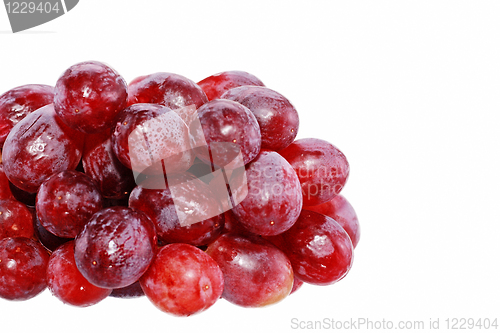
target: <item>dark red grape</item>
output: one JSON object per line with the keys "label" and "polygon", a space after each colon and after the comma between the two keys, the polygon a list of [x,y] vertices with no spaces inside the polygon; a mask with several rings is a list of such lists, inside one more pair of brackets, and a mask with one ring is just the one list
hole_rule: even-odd
{"label": "dark red grape", "polygon": [[134,188],[135,184],[134,177],[132,171],[121,163],[113,152],[111,138],[111,130],[105,130],[99,133],[88,135],[86,138],[82,158],[83,168],[86,174],[91,177],[98,187],[104,197],[114,199],[119,199],[123,198]]}
{"label": "dark red grape", "polygon": [[265,86],[258,78],[251,74],[243,71],[226,71],[208,77],[197,83],[203,90],[206,94],[209,100],[220,98],[225,92],[231,89],[236,87],[248,85],[259,86]]}
{"label": "dark red grape", "polygon": [[256,234],[268,236],[279,234],[287,230],[294,224],[298,217],[302,208],[302,195],[299,180],[294,170],[286,160],[276,152],[264,150],[247,166],[246,173],[248,185],[248,195],[236,206],[232,209],[239,222],[248,230]]}
{"label": "dark red grape", "polygon": [[48,85],[32,84],[15,87],[0,96],[0,148],[2,147],[8,134],[16,124],[30,113],[46,105],[53,103],[54,95],[54,88]]}
{"label": "dark red grape", "polygon": [[193,105],[197,108],[209,101],[201,88],[193,81],[181,75],[171,73],[159,72],[134,79],[129,85],[129,90],[128,105],[139,103],[149,103],[162,105],[172,109],[182,108],[188,106]]}
{"label": "dark red grape", "polygon": [[164,106],[152,104],[143,103],[132,105],[123,110],[118,117],[112,136],[112,148],[117,158],[126,166],[138,174],[143,172],[149,174],[158,174],[180,172],[186,171],[192,165],[195,157],[191,147],[188,127],[179,115]]}
{"label": "dark red grape", "polygon": [[114,119],[120,111],[126,107],[127,99],[127,85],[125,81],[115,70],[104,64],[96,61],[88,61],[76,64],[67,69],[59,78],[56,84],[55,89],[54,105],[57,113],[67,125],[82,132],[89,133],[96,133],[111,127],[114,123]]}
{"label": "dark red grape", "polygon": [[[14,198],[13,194],[10,188],[10,183],[3,170],[3,165],[0,160],[0,200]],[[1,154],[0,157],[1,159]]]}
{"label": "dark red grape", "polygon": [[67,242],[73,239],[69,238],[65,238],[59,237],[51,233],[46,229],[42,226],[35,214],[34,219],[35,234],[37,238],[44,247],[50,251],[55,251],[58,247]]}
{"label": "dark red grape", "polygon": [[50,232],[59,237],[68,238],[75,238],[89,220],[93,214],[99,211],[103,208],[103,198],[99,190],[90,177],[83,173],[73,170],[66,170],[53,175],[44,181],[40,187],[36,197],[36,209],[38,218],[41,224]]}
{"label": "dark red grape", "polygon": [[136,281],[136,282],[128,286],[121,288],[113,289],[113,290],[110,295],[111,297],[120,298],[127,298],[125,299],[134,298],[144,296],[144,293],[141,286],[139,281]]}
{"label": "dark red grape", "polygon": [[206,253],[214,259],[222,270],[224,278],[224,289],[222,297],[232,303],[246,307],[260,307],[276,303],[285,298],[290,293],[293,283],[293,271],[290,262],[283,252],[262,238],[248,235],[244,236],[232,233],[225,233],[207,247]]}
{"label": "dark red grape", "polygon": [[27,300],[34,297],[43,291],[47,286],[46,273],[49,255],[45,248],[38,242],[30,238],[19,237],[9,238],[0,239],[0,297],[9,300]]}
{"label": "dark red grape", "polygon": [[299,178],[302,187],[302,191],[304,198],[304,206],[314,206],[328,201],[340,193],[344,186],[348,178],[350,169],[348,162],[345,156],[338,148],[326,141],[318,139],[307,138],[297,140],[287,147],[279,152],[292,166],[295,170]]}
{"label": "dark red grape", "polygon": [[76,266],[74,254],[74,240],[64,244],[51,254],[48,264],[47,271],[47,281],[48,287],[52,294],[65,303],[80,307],[87,307],[96,304],[109,296],[112,290],[98,287],[92,284],[84,278]]}
{"label": "dark red grape", "polygon": [[208,185],[199,179],[187,175],[178,177],[177,181],[171,177],[169,181],[169,186],[175,186],[173,195],[169,187],[162,189],[152,189],[139,185],[133,190],[129,198],[129,206],[146,214],[155,225],[158,238],[162,243],[186,243],[197,246],[208,244],[217,238],[221,233],[224,223],[220,201],[213,193]]}
{"label": "dark red grape", "polygon": [[351,204],[341,195],[337,195],[331,200],[318,206],[314,206],[304,207],[305,209],[317,212],[328,216],[332,218],[339,223],[349,236],[352,242],[354,249],[359,242],[360,236],[360,227],[359,223],[358,218]]}
{"label": "dark red grape", "polygon": [[34,238],[34,233],[33,216],[29,209],[22,203],[14,199],[5,199],[0,201],[0,239],[11,237],[19,237]]}
{"label": "dark red grape", "polygon": [[295,274],[301,280],[307,283],[319,285],[328,285],[337,282],[347,274],[351,267],[353,259],[353,249],[351,241],[348,235],[342,227],[333,219],[325,215],[303,209],[297,221],[290,229],[279,235],[266,238],[269,240],[284,252],[291,261]]}
{"label": "dark red grape", "polygon": [[224,288],[224,281],[222,273],[216,262],[203,251],[191,245],[179,243],[167,245],[161,248],[147,271],[140,279],[141,286],[149,300],[158,308],[167,313],[178,316],[188,316],[199,313],[209,308],[220,298]]}
{"label": "dark red grape", "polygon": [[[212,159],[206,155],[197,153],[202,160],[209,163],[211,162],[221,167],[233,161],[237,155],[241,152],[243,163],[247,164],[257,156],[261,147],[261,135],[258,123],[252,112],[244,106],[236,102],[227,100],[217,99],[209,102],[205,104],[198,109],[198,114],[201,126],[201,129],[196,121],[192,123],[190,129],[192,134],[198,141],[194,144],[198,147],[204,147],[204,143],[208,144]],[[199,142],[200,139],[206,142]]]}
{"label": "dark red grape", "polygon": [[29,114],[16,125],[9,134],[5,142],[3,150],[3,159],[4,171],[8,179],[17,187],[27,192],[33,193],[37,191],[42,182],[51,175],[64,170],[75,169],[81,159],[83,144],[83,135],[77,131],[73,130],[65,125],[55,113],[52,103]]}
{"label": "dark red grape", "polygon": [[156,236],[154,226],[147,216],[141,212],[125,207],[114,206],[95,213],[75,240],[75,259],[77,267],[85,278],[94,285],[104,288],[121,288],[136,282],[147,269],[153,258],[156,250]]}
{"label": "dark red grape", "polygon": [[35,208],[36,195],[36,192],[34,193],[27,192],[15,186],[11,183],[9,181],[9,188],[14,198],[29,207]]}
{"label": "dark red grape", "polygon": [[228,232],[244,234],[250,233],[238,220],[238,219],[232,210],[227,210],[229,211],[224,212],[224,227],[222,231],[222,233],[230,233]]}
{"label": "dark red grape", "polygon": [[289,100],[279,93],[266,87],[254,86],[241,86],[230,90],[223,94],[221,98],[235,101],[245,106],[255,115],[260,127],[262,138],[262,149],[268,149],[277,151],[286,147],[294,141],[298,131],[299,125],[299,117],[296,110]]}

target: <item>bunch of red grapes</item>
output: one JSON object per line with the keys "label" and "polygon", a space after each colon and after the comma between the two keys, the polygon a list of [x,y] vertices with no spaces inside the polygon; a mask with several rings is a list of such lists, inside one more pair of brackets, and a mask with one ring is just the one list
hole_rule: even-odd
{"label": "bunch of red grapes", "polygon": [[[328,141],[310,138],[296,140],[299,124],[298,112],[286,97],[266,86],[256,77],[243,71],[229,71],[210,76],[197,83],[180,75],[162,72],[136,78],[128,84],[114,69],[96,60],[74,64],[62,74],[54,86],[31,84],[12,89],[0,96],[0,146],[2,150],[0,169],[0,297],[9,300],[28,300],[47,288],[64,303],[82,307],[93,305],[109,296],[127,298],[145,295],[160,310],[178,316],[188,316],[206,310],[221,298],[242,307],[260,307],[278,302],[297,290],[303,283],[330,285],[344,278],[352,266],[353,252],[360,238],[358,219],[351,205],[340,193],[348,178],[349,165],[343,153]],[[218,200],[212,183],[218,172],[225,177],[228,201]],[[238,156],[242,163],[232,169],[229,156]],[[170,156],[153,165],[147,163],[154,156]],[[138,133],[138,137],[157,138],[131,143],[130,138]],[[150,185],[159,173],[164,186]],[[238,186],[230,186],[230,177],[239,178]],[[141,172],[134,172],[137,163],[145,165]],[[196,141],[201,135],[204,146]],[[215,159],[216,151],[223,158]]]}

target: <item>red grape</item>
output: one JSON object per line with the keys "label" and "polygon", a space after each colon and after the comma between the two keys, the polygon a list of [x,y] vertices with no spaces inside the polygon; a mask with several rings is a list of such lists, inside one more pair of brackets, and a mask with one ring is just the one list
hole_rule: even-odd
{"label": "red grape", "polygon": [[345,231],[336,221],[329,217],[312,211],[303,210],[300,215],[297,221],[290,229],[279,235],[267,238],[269,240],[284,252],[291,261],[295,274],[303,281],[307,283],[319,285],[327,285],[338,281],[344,277],[348,272],[352,264],[353,256],[353,249],[351,241],[348,235]]}
{"label": "red grape", "polygon": [[9,181],[5,174],[3,170],[3,165],[0,160],[0,200],[12,198],[14,198],[12,191],[11,192]]}
{"label": "red grape", "polygon": [[128,105],[139,103],[149,103],[162,105],[171,109],[175,109],[193,105],[197,108],[209,101],[201,88],[193,81],[181,75],[170,73],[160,72],[135,78],[129,85],[129,90]]}
{"label": "red grape", "polygon": [[123,110],[118,117],[112,136],[112,148],[117,158],[126,166],[132,169],[137,174],[143,172],[147,174],[158,174],[180,172],[186,171],[194,163],[194,153],[191,149],[189,131],[188,127],[179,115],[164,106],[152,104],[143,103],[132,105]]}
{"label": "red grape", "polygon": [[66,124],[70,127],[86,133],[96,133],[111,127],[114,123],[114,119],[120,111],[126,107],[127,99],[127,85],[125,81],[115,70],[104,64],[96,61],[88,61],[73,65],[64,72],[57,81],[55,88],[54,106],[57,113]]}
{"label": "red grape", "polygon": [[122,288],[135,282],[146,271],[154,256],[156,249],[156,236],[154,226],[147,216],[141,212],[125,207],[116,206],[107,208],[95,213],[75,240],[75,260],[78,268],[84,277],[94,285],[104,288]]}
{"label": "red grape", "polygon": [[285,298],[290,293],[293,283],[293,271],[290,262],[283,252],[264,239],[248,235],[244,236],[232,233],[227,233],[222,235],[215,241],[209,245],[206,251],[218,264],[222,271],[224,278],[224,289],[222,297],[232,303],[245,307],[260,307],[276,303]]}
{"label": "red grape", "polygon": [[289,100],[279,93],[266,87],[254,86],[241,86],[230,90],[223,94],[221,98],[235,101],[245,106],[255,115],[260,127],[262,138],[262,148],[277,151],[286,147],[292,143],[297,135],[299,124],[299,117],[296,110]]}
{"label": "red grape", "polygon": [[232,209],[239,222],[248,230],[256,234],[268,236],[279,234],[287,230],[294,224],[298,217],[302,208],[302,195],[299,180],[294,170],[286,160],[276,152],[264,150],[247,166],[246,173],[248,185],[248,195],[236,206]]}
{"label": "red grape", "polygon": [[18,123],[9,134],[5,142],[3,150],[3,159],[4,171],[8,179],[17,187],[27,192],[35,193],[43,181],[51,175],[64,170],[75,169],[81,159],[83,144],[83,138],[82,134],[66,126],[55,113],[53,103],[31,113]]}
{"label": "red grape", "polygon": [[341,195],[337,195],[331,200],[318,206],[314,206],[304,207],[305,209],[317,212],[328,216],[332,218],[339,223],[349,236],[355,249],[359,241],[360,237],[360,227],[359,223],[358,218],[351,204]]}
{"label": "red grape", "polygon": [[112,290],[98,287],[92,284],[85,279],[76,266],[74,254],[74,240],[64,244],[51,254],[47,269],[47,279],[48,287],[52,294],[65,303],[76,306],[85,307],[96,304],[109,296]]}
{"label": "red grape", "polygon": [[[221,210],[220,202],[210,189],[210,187],[199,179],[185,175],[179,179],[179,183],[175,184],[174,195],[169,188],[161,189],[150,189],[139,184],[131,193],[129,199],[129,207],[144,212],[155,225],[158,239],[165,243],[186,243],[197,246],[209,244],[218,237],[224,225],[224,220]],[[178,220],[180,214],[182,221]]]}
{"label": "red grape", "polygon": [[[234,160],[237,155],[241,152],[243,163],[247,164],[257,156],[261,147],[261,135],[258,123],[252,112],[244,106],[236,102],[227,100],[217,99],[209,102],[200,107],[198,112],[201,128],[197,126],[197,121],[191,124],[191,133],[198,139],[203,138],[208,145],[212,160],[205,154],[201,154],[197,151],[199,157],[204,161],[209,163],[212,162],[220,167],[224,166]],[[200,142],[195,142],[196,146],[201,147],[205,146]]]}
{"label": "red grape", "polygon": [[65,238],[59,237],[51,233],[41,225],[35,213],[34,220],[35,234],[40,243],[51,252],[56,250],[59,246],[73,239],[69,238]]}
{"label": "red grape", "polygon": [[86,174],[72,170],[66,170],[53,175],[44,181],[40,187],[36,197],[36,209],[38,218],[41,224],[50,232],[59,237],[68,238],[75,238],[95,212],[100,211],[103,207],[103,198],[95,183]]}
{"label": "red grape", "polygon": [[287,147],[279,152],[292,166],[295,170],[301,183],[304,200],[304,206],[314,206],[328,201],[340,193],[348,178],[350,168],[347,160],[344,154],[333,145],[323,140],[310,138],[297,140]]}
{"label": "red grape", "polygon": [[224,281],[222,273],[216,262],[203,251],[191,245],[179,243],[167,245],[161,248],[149,268],[140,280],[141,285],[144,292],[151,302],[162,311],[178,316],[188,316],[199,313],[209,308],[220,298],[224,288]]}
{"label": "red grape", "polygon": [[46,105],[53,103],[54,95],[54,88],[48,85],[32,84],[15,87],[0,96],[0,148],[2,147],[8,134],[16,124],[30,113]]}
{"label": "red grape", "polygon": [[14,199],[5,199],[0,201],[0,239],[11,237],[23,237],[30,238],[34,237],[34,233],[33,216],[29,209],[22,203]]}
{"label": "red grape", "polygon": [[49,255],[45,248],[39,243],[30,238],[21,237],[9,238],[0,239],[0,297],[9,300],[26,300],[34,297],[43,291],[47,287],[46,273]]}
{"label": "red grape", "polygon": [[132,190],[135,185],[134,178],[132,171],[120,162],[114,153],[112,147],[111,134],[111,130],[105,130],[99,133],[93,134],[87,136],[85,142],[82,159],[83,168],[86,174],[91,177],[98,187],[104,197],[114,199],[120,199],[125,197]]}
{"label": "red grape", "polygon": [[224,93],[230,89],[241,86],[249,85],[258,86],[265,86],[258,78],[251,74],[243,71],[226,71],[208,77],[197,83],[203,90],[206,94],[209,100],[220,98]]}

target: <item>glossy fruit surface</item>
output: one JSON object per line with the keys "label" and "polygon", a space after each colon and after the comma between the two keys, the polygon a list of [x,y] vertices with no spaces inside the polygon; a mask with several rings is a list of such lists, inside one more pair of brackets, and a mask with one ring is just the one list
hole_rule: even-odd
{"label": "glossy fruit surface", "polygon": [[[162,189],[151,189],[138,185],[131,193],[129,200],[129,206],[147,215],[155,225],[158,239],[164,243],[187,243],[195,246],[206,245],[216,239],[221,232],[224,225],[224,219],[220,209],[220,203],[214,195],[207,184],[193,177],[186,177],[185,181],[175,185],[175,200],[169,187]],[[207,213],[209,217],[200,215],[201,213]],[[182,223],[178,218],[181,213]]]}
{"label": "glossy fruit surface", "polygon": [[220,98],[225,92],[231,89],[236,87],[248,85],[259,86],[264,86],[261,80],[249,73],[242,71],[225,71],[208,77],[197,83],[203,90],[206,94],[209,100]]}
{"label": "glossy fruit surface", "polygon": [[298,177],[294,170],[284,158],[274,151],[263,150],[246,168],[246,176],[248,184],[248,195],[236,206],[232,210],[239,222],[248,230],[256,234],[268,236],[279,234],[287,230],[294,224],[298,217],[302,208],[302,195],[301,188]]}
{"label": "glossy fruit surface", "polygon": [[28,84],[11,89],[0,96],[0,148],[2,147],[8,134],[16,124],[30,113],[46,105],[53,103],[54,95],[54,88],[48,85],[34,84]]}
{"label": "glossy fruit surface", "polygon": [[262,138],[262,148],[277,151],[286,147],[292,143],[297,135],[299,124],[299,118],[298,113],[295,108],[286,97],[275,91],[265,87],[257,86],[241,86],[230,90],[223,94],[220,98],[235,101],[247,107],[255,115],[260,127]]}
{"label": "glossy fruit surface", "polygon": [[131,105],[123,110],[118,117],[112,136],[112,148],[117,158],[126,166],[134,170],[136,174],[142,173],[149,174],[161,174],[187,171],[194,161],[194,153],[191,149],[189,130],[187,126],[180,116],[165,106],[145,103]]}
{"label": "glossy fruit surface", "polygon": [[46,272],[49,258],[49,254],[41,244],[30,238],[19,237],[9,238],[0,239],[0,297],[10,300],[26,300],[34,297],[43,291],[47,287]]}
{"label": "glossy fruit surface", "polygon": [[268,238],[271,241],[287,255],[291,262],[295,273],[301,280],[307,283],[319,285],[326,285],[334,283],[341,279],[347,274],[351,267],[353,259],[353,249],[351,241],[348,235],[342,227],[333,219],[325,215],[310,211],[303,210],[294,226],[282,234]]}
{"label": "glossy fruit surface", "polygon": [[114,206],[95,213],[75,240],[75,260],[78,268],[84,277],[94,285],[104,288],[122,288],[135,282],[146,271],[154,256],[156,249],[156,236],[153,223],[144,214],[126,207]]}
{"label": "glossy fruit surface", "polygon": [[317,212],[323,214],[332,218],[341,225],[343,229],[347,232],[353,244],[354,249],[359,242],[360,236],[360,227],[358,218],[352,206],[343,195],[337,195],[331,200],[318,206],[314,206],[304,207],[305,209]]}
{"label": "glossy fruit surface", "polygon": [[35,213],[34,224],[35,230],[35,234],[39,242],[46,248],[50,251],[55,251],[58,247],[67,242],[73,239],[69,238],[65,238],[59,237],[51,233],[46,229],[42,226]]}
{"label": "glossy fruit surface", "polygon": [[55,110],[62,120],[70,127],[86,133],[96,133],[112,126],[115,118],[120,111],[126,107],[127,97],[127,85],[125,81],[115,70],[100,62],[94,61],[88,61],[73,65],[69,68],[61,75],[56,84],[54,102]]}
{"label": "glossy fruit surface", "polygon": [[[198,109],[198,114],[201,126],[200,128],[192,124],[191,131],[196,138],[204,138],[211,152],[212,162],[217,165],[222,166],[232,161],[239,152],[241,152],[243,163],[247,164],[257,156],[261,147],[261,135],[258,123],[252,112],[244,106],[236,102],[227,100],[217,99],[205,104]],[[201,154],[200,159],[210,162],[210,158]],[[220,143],[227,143],[227,145],[223,145],[220,151]],[[218,161],[213,161],[216,157]]]}
{"label": "glossy fruit surface", "polygon": [[132,171],[121,163],[114,153],[112,147],[111,134],[111,130],[105,130],[99,133],[88,135],[85,140],[85,142],[82,159],[83,168],[86,174],[91,177],[98,187],[104,197],[112,199],[121,199],[128,195],[135,185],[134,177]]}
{"label": "glossy fruit surface", "polygon": [[232,303],[245,307],[261,307],[279,302],[289,294],[293,285],[293,271],[290,262],[283,252],[282,252],[272,244],[261,238],[249,235],[245,236],[232,233],[228,233],[221,236],[207,247],[206,253],[216,261],[223,272],[224,280],[224,290],[222,297]]}
{"label": "glossy fruit surface", "polygon": [[301,184],[304,201],[304,206],[314,206],[328,201],[340,193],[344,186],[348,178],[350,169],[348,162],[344,154],[340,150],[330,143],[323,140],[311,138],[307,138],[297,140],[284,149],[278,152],[293,166],[299,178]]}
{"label": "glossy fruit surface", "polygon": [[29,209],[22,203],[14,199],[5,199],[0,201],[0,239],[11,237],[21,237],[32,238],[34,234],[33,216]]}
{"label": "glossy fruit surface", "polygon": [[103,207],[103,198],[99,190],[90,177],[83,173],[73,170],[66,170],[53,175],[43,182],[38,191],[36,198],[36,206],[37,216],[41,224],[50,232],[59,237],[68,238],[73,238],[77,236],[95,212],[100,211]]}
{"label": "glossy fruit surface", "polygon": [[98,287],[92,284],[85,279],[76,266],[74,255],[74,241],[70,241],[61,246],[51,254],[48,264],[47,271],[47,281],[48,287],[52,294],[65,303],[76,306],[85,307],[96,304],[109,296],[112,290]]}
{"label": "glossy fruit surface", "polygon": [[6,199],[13,198],[13,195],[11,190],[10,187],[9,181],[5,174],[3,170],[3,165],[0,161],[0,200]]}
{"label": "glossy fruit surface", "polygon": [[51,175],[61,171],[75,169],[81,158],[83,146],[83,135],[65,125],[55,113],[53,103],[31,113],[18,123],[8,135],[2,152],[4,171],[8,179],[17,187],[27,192],[35,193],[43,181]]}
{"label": "glossy fruit surface", "polygon": [[162,105],[172,109],[176,109],[192,105],[198,108],[209,100],[201,88],[193,81],[181,75],[163,72],[159,72],[150,75],[142,76],[133,80],[129,85],[129,90],[128,105],[139,103],[149,103]]}
{"label": "glossy fruit surface", "polygon": [[161,248],[147,272],[141,277],[140,282],[144,292],[151,302],[162,311],[178,316],[189,316],[203,311],[209,308],[220,298],[224,288],[224,281],[222,273],[218,265],[211,257],[201,250],[191,245],[178,243],[167,245]]}

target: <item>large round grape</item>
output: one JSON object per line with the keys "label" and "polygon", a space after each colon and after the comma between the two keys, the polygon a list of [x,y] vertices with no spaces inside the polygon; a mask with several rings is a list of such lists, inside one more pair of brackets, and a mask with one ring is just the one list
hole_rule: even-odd
{"label": "large round grape", "polygon": [[40,186],[36,198],[36,208],[37,216],[42,226],[55,235],[59,237],[68,238],[75,238],[94,214],[103,208],[103,198],[97,186],[90,177],[81,172],[73,170],[66,170],[51,176]]}
{"label": "large round grape", "polygon": [[302,195],[301,188],[298,177],[294,170],[286,160],[276,152],[264,150],[246,167],[246,175],[248,186],[248,195],[236,206],[232,210],[240,223],[248,230],[256,234],[268,236],[279,234],[287,230],[294,224],[298,217],[302,208]]}
{"label": "large round grape", "polygon": [[343,228],[333,219],[325,215],[311,211],[303,210],[302,211],[297,221],[290,229],[279,235],[267,238],[269,240],[284,252],[291,261],[295,274],[304,282],[317,285],[327,285],[332,284],[342,279],[348,272],[352,266],[353,258],[353,247],[349,236]]}
{"label": "large round grape", "polygon": [[70,127],[86,133],[96,133],[111,127],[114,123],[114,119],[120,111],[126,107],[127,99],[127,85],[124,79],[112,68],[100,62],[94,61],[86,61],[74,65],[69,68],[61,75],[56,84],[55,89],[54,105],[57,113],[66,124]]}
{"label": "large round grape", "polygon": [[269,149],[277,151],[286,147],[292,143],[297,135],[299,124],[299,118],[298,113],[295,108],[288,99],[281,94],[268,88],[259,86],[242,86],[229,90],[223,94],[221,98],[235,101],[247,107],[255,115],[260,127],[262,138],[262,149]]}
{"label": "large round grape", "polygon": [[341,192],[348,178],[350,170],[349,164],[344,154],[336,147],[332,144],[324,140],[312,138],[305,138],[297,140],[284,149],[280,150],[279,154],[283,156],[292,166],[295,170],[299,178],[301,184],[304,201],[304,206],[313,206],[321,204],[330,200]]}
{"label": "large round grape", "polygon": [[[203,138],[209,148],[210,157],[206,151],[197,154],[203,161],[221,166],[232,162],[239,153],[241,153],[243,164],[247,164],[257,156],[261,148],[261,133],[257,120],[251,111],[246,107],[234,101],[220,99],[216,99],[205,104],[198,109],[199,123],[193,122],[190,128],[191,132],[195,137],[197,146],[202,147]],[[197,127],[200,123],[201,127]]]}
{"label": "large round grape", "polygon": [[224,277],[224,290],[222,297],[232,303],[245,307],[260,307],[276,303],[285,298],[291,291],[293,284],[293,271],[289,260],[284,253],[270,243],[263,239],[252,235],[242,235],[234,233],[225,233],[209,245],[206,251],[219,265]]}
{"label": "large round grape", "polygon": [[48,263],[47,272],[47,279],[48,287],[52,294],[63,302],[74,306],[85,307],[96,304],[110,295],[112,289],[101,288],[94,285],[87,281],[77,268],[74,255],[74,240],[64,244],[52,253]]}
{"label": "large round grape", "polygon": [[26,300],[34,297],[43,291],[47,286],[46,272],[49,259],[49,255],[45,248],[38,242],[30,238],[18,237],[0,239],[0,297],[9,300]]}
{"label": "large round grape", "polygon": [[147,216],[140,212],[127,207],[114,206],[95,213],[75,240],[75,259],[77,267],[85,278],[94,285],[104,288],[119,288],[127,286],[137,281],[146,270],[153,259],[156,249],[156,236],[154,226]]}
{"label": "large round grape", "polygon": [[220,298],[224,288],[224,280],[221,270],[215,261],[203,251],[194,246],[181,243],[173,243],[161,248],[147,271],[140,279],[142,289],[151,302],[162,311],[178,316],[189,316],[203,311],[209,308]]}
{"label": "large round grape", "polygon": [[31,113],[13,127],[6,140],[2,153],[4,172],[7,177],[14,186],[30,193],[35,193],[46,178],[61,171],[75,169],[81,159],[83,147],[83,134],[65,125],[55,113],[53,104],[49,104]]}
{"label": "large round grape", "polygon": [[37,84],[28,84],[11,89],[0,96],[0,146],[1,148],[8,134],[15,125],[30,113],[46,105],[53,103],[54,97],[54,89],[52,86]]}

